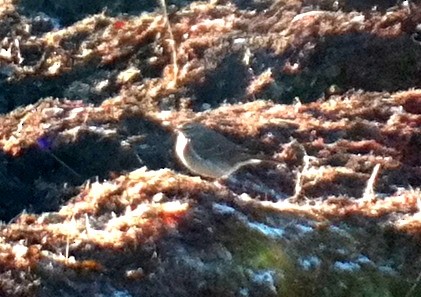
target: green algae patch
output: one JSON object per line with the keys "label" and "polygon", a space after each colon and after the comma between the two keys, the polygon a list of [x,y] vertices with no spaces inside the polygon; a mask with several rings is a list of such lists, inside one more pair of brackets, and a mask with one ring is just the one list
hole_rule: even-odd
{"label": "green algae patch", "polygon": [[[242,225],[236,222],[229,228],[234,228],[237,230],[230,230],[234,233],[228,233],[224,232],[220,234],[221,240],[230,250],[233,254],[234,259],[240,264],[258,269],[267,268],[281,268],[291,265],[281,243],[264,235],[257,231],[250,229],[246,225]],[[232,236],[232,234],[236,234],[238,236]]]}
{"label": "green algae patch", "polygon": [[[225,221],[224,226],[230,229],[229,232],[224,231],[219,234],[219,238],[232,254],[233,267],[237,266],[239,270],[243,272],[247,279],[258,278],[263,272],[272,276],[273,290],[271,296],[291,296],[295,297],[314,296],[357,297],[358,296],[370,297],[417,296],[421,295],[421,287],[416,286],[416,281],[410,281],[397,273],[391,268],[385,267],[381,268],[373,263],[364,263],[364,261],[339,261],[332,253],[320,254],[316,252],[307,256],[304,248],[291,246],[288,239],[282,237],[282,229],[278,228],[278,237],[271,236],[250,226],[254,223],[246,222],[229,222]],[[308,265],[305,264],[305,259],[316,259]]]}
{"label": "green algae patch", "polygon": [[410,293],[411,287],[413,284],[404,279],[400,276],[385,275],[378,271],[340,272],[333,270],[325,271],[321,270],[308,272],[306,278],[308,283],[303,285],[303,291],[311,292],[315,292],[320,296],[355,297],[359,296],[370,297],[378,297],[409,296],[420,296],[421,290],[416,288]]}
{"label": "green algae patch", "polygon": [[[294,279],[300,279],[297,276],[297,271],[293,262],[280,239],[271,238],[260,232],[250,228],[246,225],[237,222],[233,224],[227,224],[233,229],[228,232],[221,232],[220,239],[232,254],[234,263],[244,271],[248,278],[252,277],[253,273],[258,273],[264,271],[270,271],[273,277],[273,284],[276,289],[276,295],[281,296],[300,296],[296,291],[296,285]],[[234,233],[238,236],[233,236]]]}

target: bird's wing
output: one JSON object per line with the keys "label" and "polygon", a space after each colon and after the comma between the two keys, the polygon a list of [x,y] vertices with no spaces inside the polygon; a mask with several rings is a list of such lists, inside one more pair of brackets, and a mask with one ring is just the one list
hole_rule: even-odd
{"label": "bird's wing", "polygon": [[252,158],[252,155],[244,148],[234,143],[230,140],[224,136],[214,131],[210,131],[208,136],[212,138],[212,141],[193,141],[190,143],[197,154],[206,159],[224,159],[235,158],[237,162],[245,160]]}

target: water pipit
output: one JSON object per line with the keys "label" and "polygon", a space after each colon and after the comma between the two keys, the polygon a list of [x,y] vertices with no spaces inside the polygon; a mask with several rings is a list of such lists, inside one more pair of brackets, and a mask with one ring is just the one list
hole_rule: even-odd
{"label": "water pipit", "polygon": [[198,123],[190,123],[178,128],[175,150],[177,156],[185,167],[194,173],[204,177],[215,178],[219,178],[228,176],[236,171],[243,166],[251,164],[258,164],[265,160],[260,159],[252,154],[245,148],[233,142],[221,134]]}

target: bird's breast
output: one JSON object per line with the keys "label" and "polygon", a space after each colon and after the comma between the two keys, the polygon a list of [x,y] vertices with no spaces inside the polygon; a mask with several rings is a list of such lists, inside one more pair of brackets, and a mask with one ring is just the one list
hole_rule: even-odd
{"label": "bird's breast", "polygon": [[207,159],[206,156],[202,156],[197,152],[193,148],[191,144],[191,140],[186,137],[183,133],[179,132],[176,140],[175,151],[178,158],[187,169],[196,174],[206,177],[214,178],[218,178],[224,175],[226,171],[226,168],[217,165],[222,165],[212,160]]}

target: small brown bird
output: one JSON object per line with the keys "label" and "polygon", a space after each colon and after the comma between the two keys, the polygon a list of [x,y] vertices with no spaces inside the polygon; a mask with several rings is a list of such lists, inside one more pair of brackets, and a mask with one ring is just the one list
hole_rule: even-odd
{"label": "small brown bird", "polygon": [[190,123],[184,125],[178,129],[175,150],[177,156],[185,167],[194,173],[205,177],[218,178],[228,176],[236,171],[243,166],[251,164],[258,164],[263,161],[250,153],[246,148],[234,143],[224,136],[213,130],[208,128],[201,124],[197,123]]}

